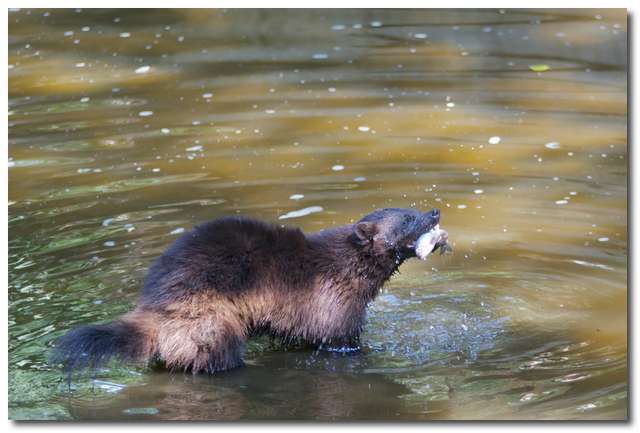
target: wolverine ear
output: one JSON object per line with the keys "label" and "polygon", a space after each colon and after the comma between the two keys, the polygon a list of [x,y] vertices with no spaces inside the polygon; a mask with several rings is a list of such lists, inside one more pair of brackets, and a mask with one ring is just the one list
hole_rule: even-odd
{"label": "wolverine ear", "polygon": [[353,231],[355,240],[357,244],[361,245],[365,245],[373,240],[374,235],[377,233],[377,228],[375,223],[370,221],[361,221],[356,224]]}

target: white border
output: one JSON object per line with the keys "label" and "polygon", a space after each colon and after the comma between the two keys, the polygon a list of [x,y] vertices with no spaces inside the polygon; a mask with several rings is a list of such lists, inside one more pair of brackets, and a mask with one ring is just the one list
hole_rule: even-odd
{"label": "white border", "polygon": [[[542,424],[520,423],[440,423],[432,422],[405,424],[303,424],[295,423],[277,424],[273,423],[257,424],[239,423],[235,424],[215,423],[148,423],[144,424],[122,423],[89,424],[85,423],[24,423],[18,424],[6,421],[6,429],[25,432],[38,431],[44,428],[50,431],[81,430],[94,429],[102,431],[141,431],[152,432],[158,429],[214,429],[218,431],[237,431],[258,429],[263,433],[305,428],[314,430],[329,428],[333,430],[354,429],[364,431],[380,431],[392,428],[401,428],[408,431],[439,430],[458,432],[472,430],[515,430],[529,432],[543,429],[547,431],[578,432],[597,429],[627,429],[633,427],[633,418],[631,423],[546,423]],[[135,2],[135,7],[161,8],[166,7],[237,8],[242,7],[321,8],[426,8],[431,7],[498,8],[632,8],[630,1],[609,0],[605,2],[589,1],[558,1],[544,0],[509,2],[496,2],[473,0],[449,0],[445,2],[424,1],[336,0],[326,0],[316,3],[299,2],[288,0],[252,1],[248,0],[183,0],[179,2],[145,0]],[[632,229],[633,223],[631,216],[637,214],[638,175],[631,175],[639,166],[638,149],[631,149],[637,138],[636,129],[631,126],[636,125],[638,116],[632,102],[637,99],[637,87],[633,81],[637,67],[638,47],[634,11],[630,9],[630,19],[629,26],[631,63],[629,73],[629,105],[630,123],[628,143],[631,160],[629,185],[633,194],[629,196],[629,217],[630,251],[636,251],[638,231]],[[7,7],[37,8],[51,8],[131,7],[132,1],[112,0],[107,4],[96,1],[48,1],[36,0],[10,1]],[[632,288],[638,287],[638,272],[631,272],[629,291],[632,296],[629,314],[630,360],[637,361],[638,335],[635,314],[638,296],[630,292]],[[2,228],[0,233],[1,243],[2,287],[8,287],[7,274],[7,211],[0,214]],[[637,375],[630,363],[630,416],[638,418],[638,399],[635,395],[638,389]],[[7,367],[8,353],[2,349],[2,383],[5,389],[0,416],[7,421]],[[1,67],[4,104],[4,117],[1,123],[3,137],[7,137],[7,115],[8,107],[7,68]],[[8,171],[6,163],[1,163],[0,168],[2,175],[2,203],[8,203],[7,181]],[[7,295],[5,290],[2,335],[3,347],[7,348]],[[638,269],[638,256],[630,254],[629,270]],[[2,31],[6,39],[7,33],[7,13],[5,8]],[[6,40],[2,45],[2,53],[6,66],[8,62]],[[5,161],[7,161],[7,146],[4,140]]]}

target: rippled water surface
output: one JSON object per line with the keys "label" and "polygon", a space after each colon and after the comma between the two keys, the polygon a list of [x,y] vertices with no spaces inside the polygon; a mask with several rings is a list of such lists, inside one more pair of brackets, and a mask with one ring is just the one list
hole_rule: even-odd
{"label": "rippled water surface", "polygon": [[[9,11],[9,412],[11,419],[315,419],[319,420],[536,419],[621,419],[627,416],[627,24],[624,10],[538,11],[389,11],[43,10]],[[70,392],[61,374],[45,362],[53,340],[76,325],[107,320],[131,308],[148,265],[182,232],[217,216],[240,214],[300,226],[307,232],[351,222],[377,207],[440,207],[455,252],[405,264],[369,309],[362,353],[348,355],[273,348],[267,339],[251,341],[246,368],[211,377],[184,375],[118,365],[73,380]]]}

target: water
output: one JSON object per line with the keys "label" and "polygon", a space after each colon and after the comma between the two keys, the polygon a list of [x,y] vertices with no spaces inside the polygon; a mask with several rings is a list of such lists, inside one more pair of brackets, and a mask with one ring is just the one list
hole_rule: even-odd
{"label": "water", "polygon": [[[9,11],[9,414],[12,419],[313,419],[324,420],[381,419],[621,419],[627,416],[627,26],[625,10],[537,11],[361,11],[43,10]],[[352,222],[373,209],[388,206],[442,209],[442,228],[448,231],[455,254],[406,263],[370,308],[361,353],[347,354],[275,349],[266,339],[251,341],[246,368],[211,377],[183,375],[118,365],[74,379],[70,393],[62,375],[45,363],[53,340],[75,325],[109,320],[132,307],[148,264],[180,235],[196,224],[222,215],[241,214],[298,226],[308,231]]]}

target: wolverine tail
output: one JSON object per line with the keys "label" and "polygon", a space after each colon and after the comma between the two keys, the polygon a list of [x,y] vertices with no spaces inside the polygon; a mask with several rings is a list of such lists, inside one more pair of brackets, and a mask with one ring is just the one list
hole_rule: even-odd
{"label": "wolverine tail", "polygon": [[95,369],[105,365],[112,357],[124,362],[135,362],[147,360],[155,353],[157,344],[156,329],[152,314],[134,311],[111,323],[79,327],[68,332],[57,341],[50,362],[54,364],[62,364],[65,371],[70,374],[75,370],[81,370],[86,368]]}

